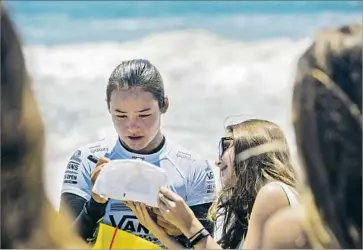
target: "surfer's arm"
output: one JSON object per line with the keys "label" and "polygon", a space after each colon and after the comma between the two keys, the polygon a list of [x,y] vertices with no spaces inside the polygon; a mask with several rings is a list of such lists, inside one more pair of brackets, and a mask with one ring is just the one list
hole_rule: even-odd
{"label": "surfer's arm", "polygon": [[103,204],[95,202],[91,197],[90,201],[85,200],[84,198],[74,194],[68,193],[62,193],[61,203],[63,204],[60,209],[60,213],[64,213],[71,212],[74,220],[73,225],[76,229],[80,236],[85,240],[92,238],[95,231],[97,227],[97,222],[104,216],[105,212],[105,208],[107,204]]}
{"label": "surfer's arm", "polygon": [[63,193],[61,196],[61,200],[60,213],[62,214],[70,212],[73,220],[78,217],[78,216],[81,212],[87,200],[84,198],[80,196],[76,195],[72,193]]}
{"label": "surfer's arm", "polygon": [[78,216],[73,223],[73,225],[76,229],[81,237],[85,240],[88,240],[94,238],[94,232],[96,231],[97,225],[100,219],[104,216],[105,212],[105,209],[107,205],[107,202],[103,204],[101,203],[97,203],[92,197],[90,200],[85,203],[81,212]]}
{"label": "surfer's arm", "polygon": [[89,161],[87,157],[89,154],[88,149],[79,149],[73,154],[68,163],[65,172],[62,189],[62,205],[61,212],[68,210],[72,213],[74,218],[73,225],[79,233],[82,238],[86,240],[93,237],[93,235],[96,230],[98,221],[104,216],[106,204],[100,204],[93,200],[91,196],[91,175],[92,169]]}

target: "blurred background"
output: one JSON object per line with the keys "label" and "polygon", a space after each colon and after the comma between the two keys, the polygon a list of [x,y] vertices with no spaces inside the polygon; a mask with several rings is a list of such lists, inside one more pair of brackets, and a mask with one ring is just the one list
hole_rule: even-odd
{"label": "blurred background", "polygon": [[[45,182],[47,194],[55,207],[59,207],[60,191],[65,167],[69,158],[79,146],[115,134],[105,101],[105,89],[109,75],[121,61],[136,58],[149,59],[161,72],[171,104],[168,112],[164,117],[162,127],[167,136],[178,143],[213,160],[217,157],[219,139],[224,133],[224,124],[251,118],[269,119],[280,125],[287,134],[293,153],[296,157],[295,143],[290,120],[290,105],[296,60],[309,44],[317,30],[327,27],[334,27],[362,20],[362,1],[245,1],[236,2],[222,1],[137,1],[133,2],[101,1],[6,1],[5,5],[9,10],[22,38],[26,60],[46,126],[47,144]],[[239,115],[230,119],[224,120],[231,115]]]}

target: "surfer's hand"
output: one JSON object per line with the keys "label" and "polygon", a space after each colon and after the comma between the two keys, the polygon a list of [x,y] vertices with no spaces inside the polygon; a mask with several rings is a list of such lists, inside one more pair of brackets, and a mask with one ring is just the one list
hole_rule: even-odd
{"label": "surfer's hand", "polygon": [[203,228],[202,224],[198,220],[195,216],[193,212],[182,198],[167,188],[161,187],[159,193],[158,202],[158,206],[163,217],[171,223],[178,227],[185,236],[189,238],[199,230]]}
{"label": "surfer's hand", "polygon": [[[97,163],[96,167],[91,173],[91,181],[92,187],[91,187],[93,190],[93,186],[98,176],[104,165],[110,161],[110,160],[104,157],[101,157]],[[108,200],[103,198],[97,194],[92,192],[92,198],[98,203],[106,203],[107,201]]]}
{"label": "surfer's hand", "polygon": [[164,229],[156,224],[156,222],[152,219],[148,210],[145,204],[137,202],[125,201],[126,206],[128,206],[135,215],[140,223],[153,233],[158,239],[162,238],[166,236],[166,233]]}
{"label": "surfer's hand", "polygon": [[162,214],[158,208],[153,208],[153,212],[155,213],[156,217],[156,223],[165,230],[166,233],[171,236],[179,236],[182,234],[181,230],[174,225],[172,224],[164,218]]}

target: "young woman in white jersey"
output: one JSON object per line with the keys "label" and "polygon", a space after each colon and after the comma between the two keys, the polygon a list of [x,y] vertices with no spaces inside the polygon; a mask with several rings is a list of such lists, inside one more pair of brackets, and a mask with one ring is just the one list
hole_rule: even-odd
{"label": "young woman in white jersey", "polygon": [[[171,188],[187,202],[197,217],[201,218],[205,217],[212,203],[214,194],[214,182],[212,169],[206,160],[176,144],[172,144],[161,132],[161,116],[168,111],[169,102],[164,90],[163,80],[157,68],[146,60],[137,59],[123,62],[115,68],[109,79],[106,91],[107,106],[118,136],[94,142],[79,148],[72,156],[67,166],[62,189],[61,209],[66,206],[70,207],[75,219],[74,223],[81,237],[86,240],[93,237],[98,224],[101,218],[103,223],[110,225],[148,239],[154,241],[153,236],[138,221],[127,206],[119,201],[111,200],[107,201],[92,192],[92,186],[106,161],[116,159],[141,158],[166,170],[170,180]],[[169,235],[180,236],[178,240],[182,242],[185,238],[180,231],[165,220],[157,210],[155,210],[157,224],[164,228]],[[91,162],[86,158],[90,155],[95,155],[101,159],[97,164]],[[203,222],[210,232],[214,231],[211,223]]]}
{"label": "young woman in white jersey", "polygon": [[[160,210],[165,218],[181,230],[189,239],[189,247],[204,249],[231,248],[258,248],[262,246],[264,226],[265,222],[276,212],[286,207],[293,206],[297,203],[297,194],[295,190],[296,180],[295,170],[291,162],[289,148],[285,137],[281,129],[274,123],[263,120],[252,119],[235,125],[227,126],[227,136],[220,139],[220,157],[217,165],[220,169],[221,181],[223,185],[219,196],[210,211],[210,217],[215,220],[222,215],[223,226],[221,238],[217,243],[205,230],[182,199],[176,194],[165,188],[161,189],[159,196],[159,202]],[[163,243],[170,248],[179,248],[179,244],[165,234],[164,230],[152,221],[144,204],[136,203],[128,203],[128,206],[132,209],[139,219]]]}

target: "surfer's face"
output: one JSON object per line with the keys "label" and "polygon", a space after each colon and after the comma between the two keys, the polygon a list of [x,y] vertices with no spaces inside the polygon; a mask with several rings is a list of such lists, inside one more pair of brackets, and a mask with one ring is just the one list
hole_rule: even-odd
{"label": "surfer's face", "polygon": [[[125,90],[116,90],[112,92],[110,100],[110,112],[114,126],[121,140],[131,149],[135,151],[145,151],[152,150],[153,145],[151,145],[158,134],[160,134],[160,119],[161,113],[158,104],[152,93],[144,91],[140,88],[132,88]],[[158,145],[154,145],[155,148]]]}

